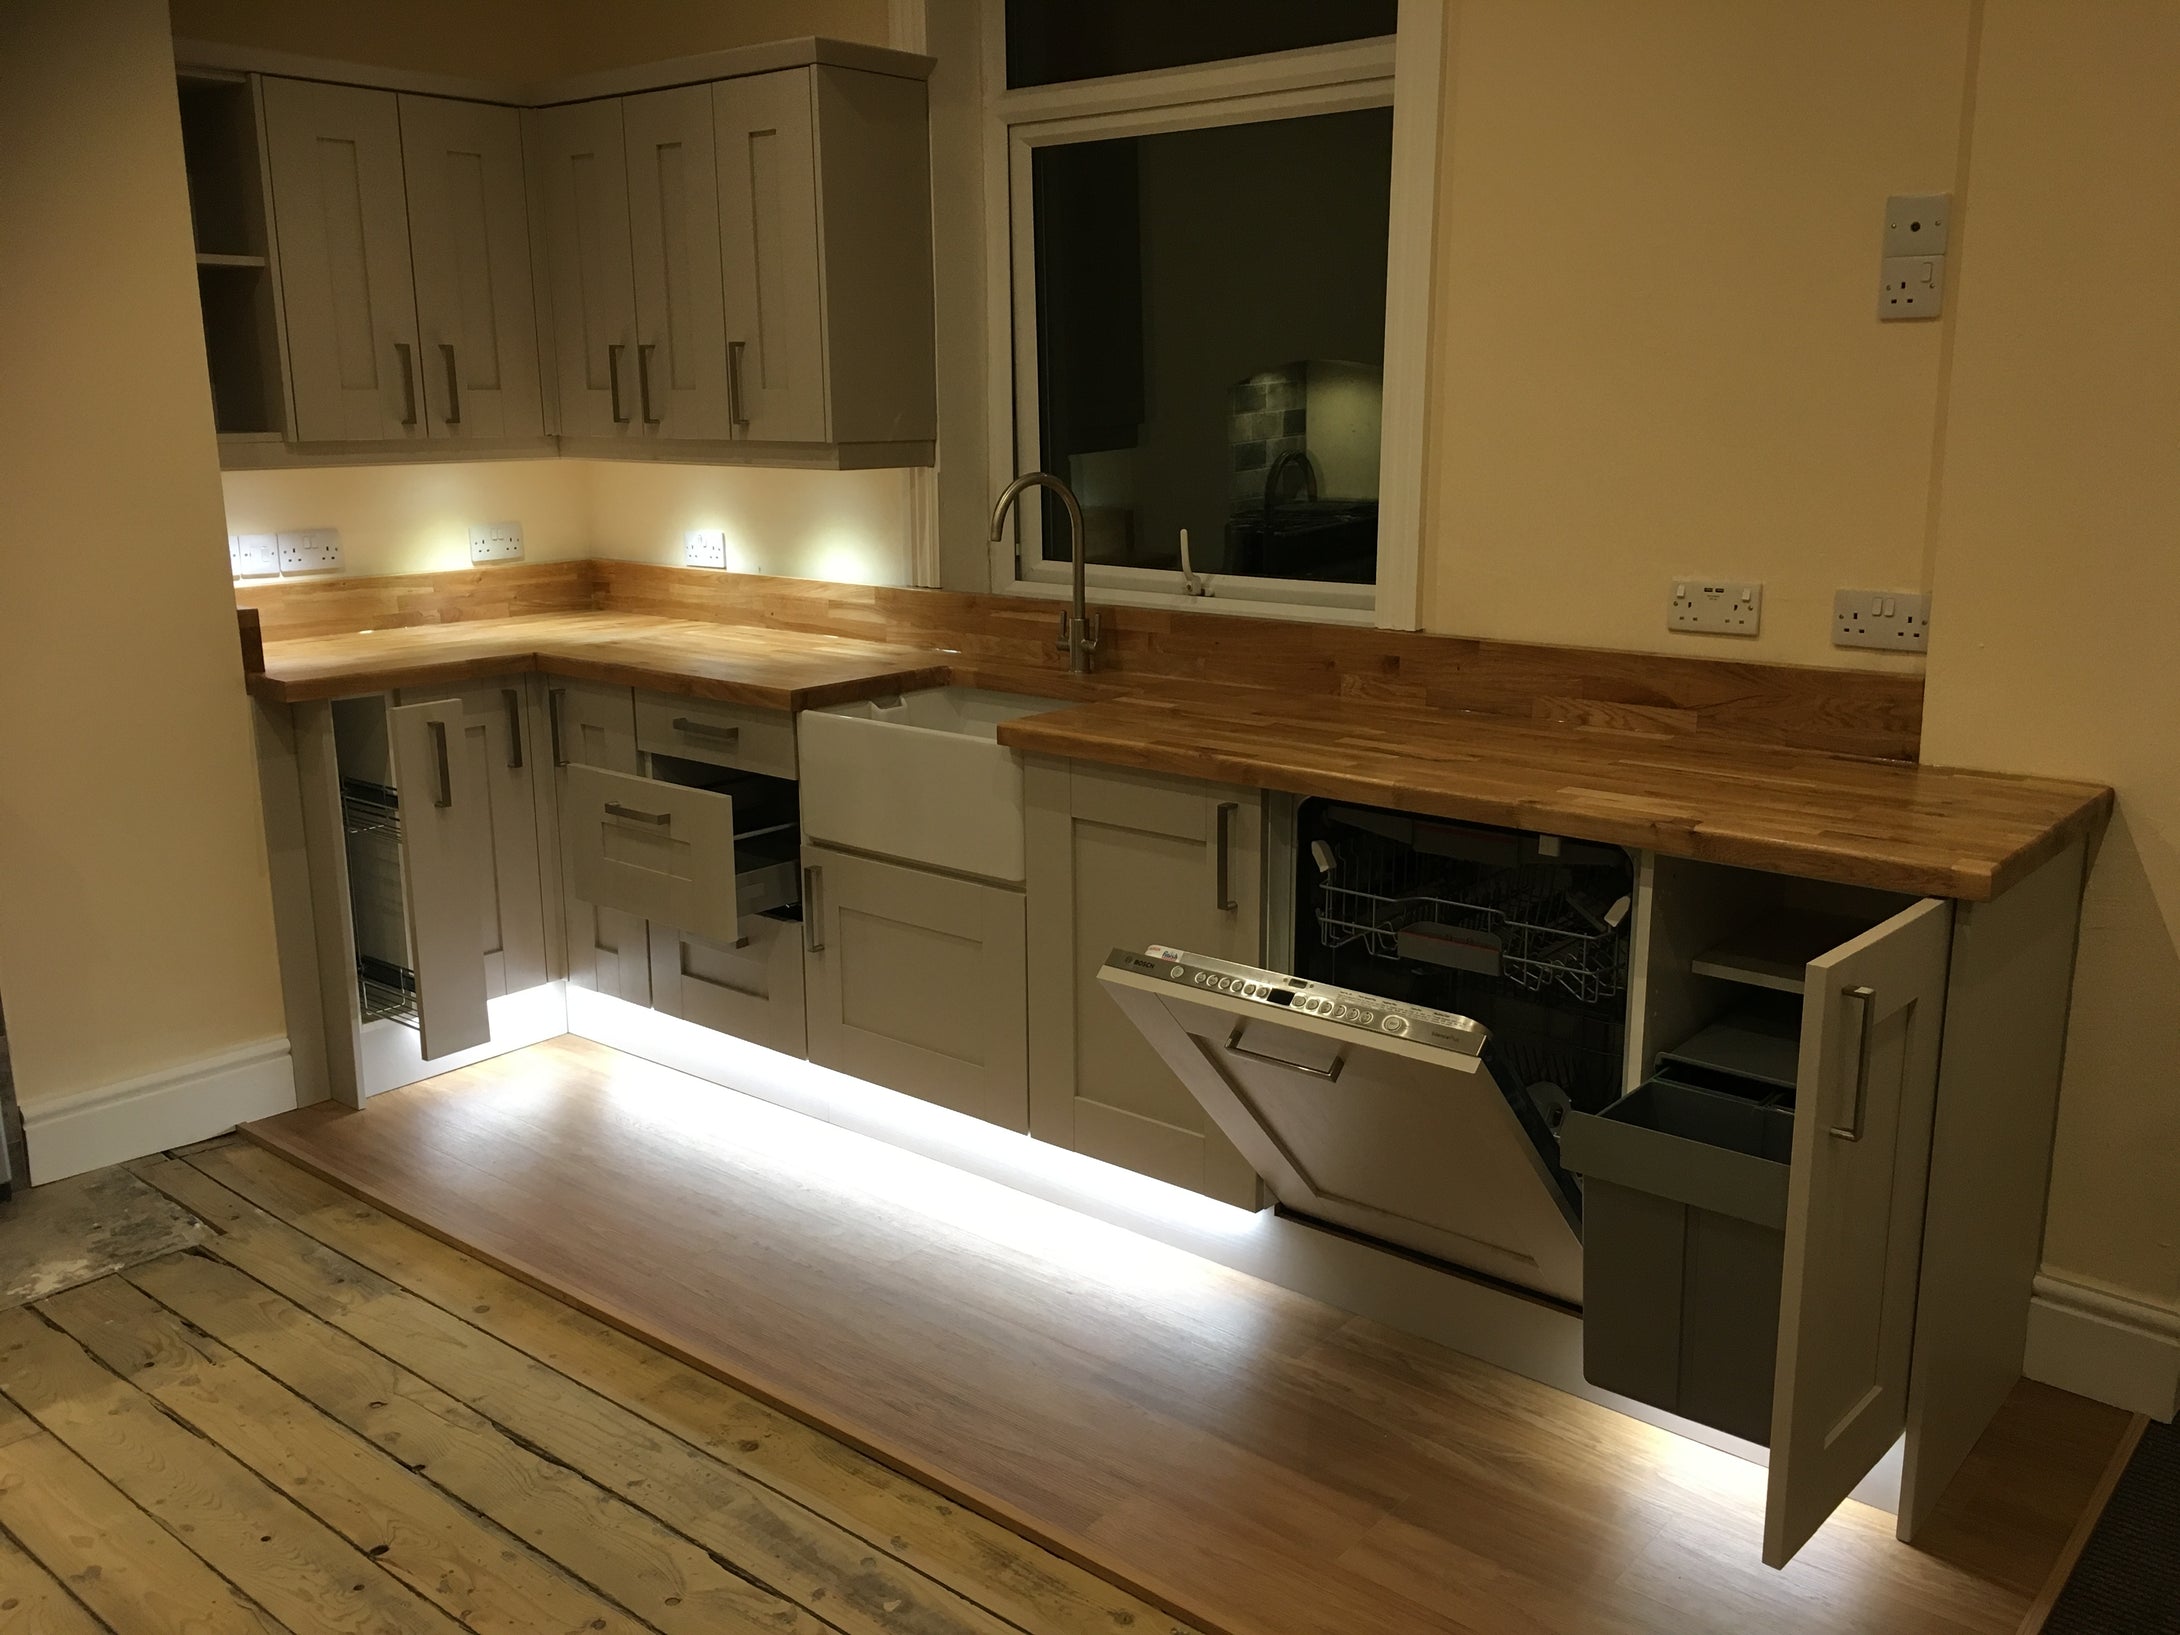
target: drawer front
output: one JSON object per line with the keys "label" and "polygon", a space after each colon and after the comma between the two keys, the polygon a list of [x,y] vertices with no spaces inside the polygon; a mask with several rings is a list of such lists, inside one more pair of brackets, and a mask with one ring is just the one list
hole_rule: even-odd
{"label": "drawer front", "polygon": [[797,778],[794,718],[789,712],[639,692],[635,700],[638,749],[788,779]]}
{"label": "drawer front", "polygon": [[732,943],[737,937],[738,913],[733,800],[728,796],[582,765],[566,768],[566,824],[573,884],[582,900],[656,923],[677,926],[714,942]]}
{"label": "drawer front", "polygon": [[653,1005],[658,1011],[798,1058],[806,1053],[803,949],[801,924],[756,914],[741,920],[739,941],[732,945],[713,943],[667,926],[650,926]]}

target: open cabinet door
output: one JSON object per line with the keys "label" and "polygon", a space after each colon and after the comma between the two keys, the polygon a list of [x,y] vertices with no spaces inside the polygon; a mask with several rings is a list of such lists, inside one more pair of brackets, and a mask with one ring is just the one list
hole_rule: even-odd
{"label": "open cabinet door", "polygon": [[1951,933],[1951,904],[1927,899],[1809,964],[1806,973],[1774,1396],[1764,1558],[1773,1567],[1784,1566],[1904,1431],[1924,1208]]}
{"label": "open cabinet door", "polygon": [[492,867],[485,796],[474,759],[460,752],[465,714],[461,701],[448,699],[396,706],[387,711],[389,743],[401,818],[404,896],[410,936],[422,1054],[427,1061],[489,1041],[485,961],[480,942],[479,878]]}

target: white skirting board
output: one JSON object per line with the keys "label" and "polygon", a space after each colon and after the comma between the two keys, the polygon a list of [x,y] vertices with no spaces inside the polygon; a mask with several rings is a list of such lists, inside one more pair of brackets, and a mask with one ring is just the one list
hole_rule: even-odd
{"label": "white skirting board", "polygon": [[2143,1301],[2107,1287],[2051,1271],[2036,1277],[2028,1327],[2024,1372],[2033,1379],[2169,1423],[2180,1405],[2180,1309]]}
{"label": "white skirting board", "polygon": [[[628,1002],[570,985],[567,990],[568,1032],[1117,1226],[1639,1418],[1756,1463],[1765,1462],[1766,1450],[1592,1387],[1581,1376],[1581,1320],[1564,1310],[1267,1210],[1245,1211]],[[1857,1489],[1855,1498],[1887,1511],[1897,1510],[1901,1459],[1897,1446]]]}
{"label": "white skirting board", "polygon": [[289,1044],[285,1035],[263,1039],[120,1083],[25,1105],[22,1112],[31,1183],[45,1183],[210,1137],[243,1122],[291,1110],[298,1104]]}

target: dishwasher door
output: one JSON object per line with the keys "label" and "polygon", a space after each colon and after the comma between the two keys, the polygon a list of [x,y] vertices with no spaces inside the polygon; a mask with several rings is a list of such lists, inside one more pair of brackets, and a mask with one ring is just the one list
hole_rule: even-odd
{"label": "dishwasher door", "polygon": [[1098,978],[1120,1007],[1287,1207],[1297,1212],[1576,1305],[1581,1301],[1580,1193],[1557,1161],[1555,1137],[1519,1085],[1495,1073],[1489,1033],[1471,1019],[1162,947],[1142,952],[1112,951]]}

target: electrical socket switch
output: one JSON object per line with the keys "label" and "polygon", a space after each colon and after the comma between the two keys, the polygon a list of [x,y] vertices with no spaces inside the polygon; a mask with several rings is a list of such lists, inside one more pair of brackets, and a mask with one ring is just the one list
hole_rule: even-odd
{"label": "electrical socket switch", "polygon": [[1936,318],[1942,314],[1945,267],[1943,256],[1886,257],[1881,264],[1881,288],[1878,315],[1882,322]]}
{"label": "electrical socket switch", "polygon": [[245,534],[230,536],[230,560],[232,577],[236,579],[277,576],[280,571],[280,554],[277,536],[272,534]]}
{"label": "electrical socket switch", "polygon": [[469,558],[473,565],[522,559],[523,553],[522,527],[518,521],[489,524],[472,525],[469,531]]}
{"label": "electrical socket switch", "polygon": [[339,532],[335,529],[323,528],[278,533],[279,571],[284,575],[311,574],[340,571],[343,566]]}
{"label": "electrical socket switch", "polygon": [[1833,642],[1835,646],[1918,652],[1927,651],[1931,601],[1927,593],[1916,593],[1840,590],[1835,593]]}
{"label": "electrical socket switch", "polygon": [[1756,636],[1761,628],[1762,583],[1687,579],[1674,580],[1667,627],[1672,630]]}
{"label": "electrical socket switch", "polygon": [[684,564],[691,567],[725,568],[726,562],[724,530],[691,530],[684,535]]}

